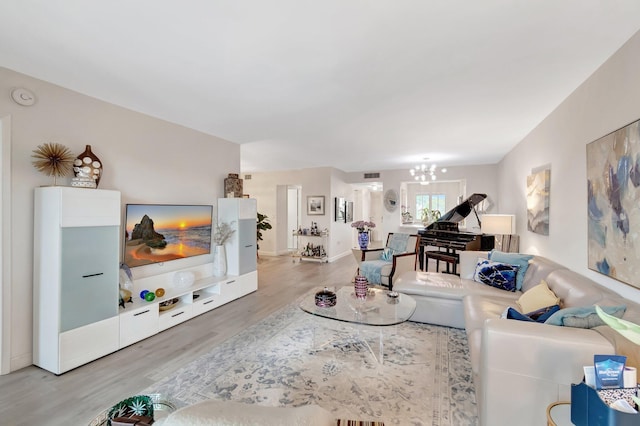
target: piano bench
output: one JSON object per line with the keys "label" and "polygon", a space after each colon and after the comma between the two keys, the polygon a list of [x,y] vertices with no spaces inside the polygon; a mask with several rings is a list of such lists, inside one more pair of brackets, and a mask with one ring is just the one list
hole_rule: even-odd
{"label": "piano bench", "polygon": [[[440,261],[445,262],[446,264],[446,273],[451,273],[457,275],[457,265],[459,261],[459,258],[457,254],[437,251],[425,251],[424,253],[427,260],[425,264],[425,271],[428,271],[428,259],[434,259],[436,262],[436,272],[439,272],[439,265]],[[450,264],[451,266],[452,273],[450,272]]]}

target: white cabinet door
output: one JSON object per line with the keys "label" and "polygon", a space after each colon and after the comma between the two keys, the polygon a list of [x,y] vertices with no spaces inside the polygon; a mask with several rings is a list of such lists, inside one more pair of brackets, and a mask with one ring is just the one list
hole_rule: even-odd
{"label": "white cabinet door", "polygon": [[60,360],[59,371],[53,373],[59,374],[79,366],[116,351],[119,349],[119,321],[117,317],[113,317],[105,320],[100,321],[62,333],[59,335],[60,351]]}
{"label": "white cabinet door", "polygon": [[133,311],[120,314],[120,348],[124,347],[158,333],[159,311],[158,304],[153,304]]}

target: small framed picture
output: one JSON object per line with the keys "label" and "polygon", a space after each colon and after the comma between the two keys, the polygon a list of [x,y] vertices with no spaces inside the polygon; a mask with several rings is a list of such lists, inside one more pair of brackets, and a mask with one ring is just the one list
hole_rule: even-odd
{"label": "small framed picture", "polygon": [[325,196],[307,196],[307,215],[325,215]]}

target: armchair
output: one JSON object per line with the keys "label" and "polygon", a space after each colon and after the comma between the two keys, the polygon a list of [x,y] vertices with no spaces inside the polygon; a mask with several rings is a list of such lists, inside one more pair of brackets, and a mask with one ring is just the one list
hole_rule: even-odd
{"label": "armchair", "polygon": [[362,250],[361,261],[359,264],[358,274],[366,276],[370,284],[378,284],[392,288],[393,278],[399,276],[404,272],[408,271],[412,271],[416,269],[418,249],[419,245],[419,236],[399,233],[389,233],[385,247],[381,248]]}

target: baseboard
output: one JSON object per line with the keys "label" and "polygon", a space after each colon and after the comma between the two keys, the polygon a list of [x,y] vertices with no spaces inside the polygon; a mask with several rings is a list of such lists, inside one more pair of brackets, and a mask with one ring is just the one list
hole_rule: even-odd
{"label": "baseboard", "polygon": [[33,356],[31,352],[17,356],[11,358],[10,363],[10,372],[13,372],[29,366],[33,364]]}
{"label": "baseboard", "polygon": [[328,262],[333,262],[341,258],[348,256],[352,256],[352,252],[351,251],[347,251],[331,257],[328,260]]}

